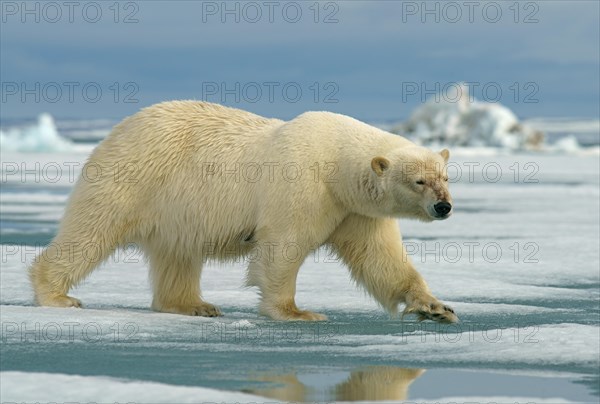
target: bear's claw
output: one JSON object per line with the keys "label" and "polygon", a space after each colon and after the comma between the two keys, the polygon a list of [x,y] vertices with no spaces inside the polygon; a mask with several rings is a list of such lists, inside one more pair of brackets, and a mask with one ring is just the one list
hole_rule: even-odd
{"label": "bear's claw", "polygon": [[181,305],[162,307],[152,307],[157,311],[168,313],[187,315],[192,316],[212,317],[216,317],[223,316],[219,308],[211,304],[203,302],[199,304],[189,305]]}
{"label": "bear's claw", "polygon": [[220,309],[213,305],[209,304],[204,304],[200,306],[198,306],[193,308],[193,314],[191,314],[197,316],[212,317],[217,317],[222,316]]}
{"label": "bear's claw", "polygon": [[430,320],[442,323],[457,323],[459,320],[452,308],[439,302],[434,302],[429,304],[424,304],[414,303],[406,307],[402,315],[402,319],[406,314],[416,314],[419,321]]}

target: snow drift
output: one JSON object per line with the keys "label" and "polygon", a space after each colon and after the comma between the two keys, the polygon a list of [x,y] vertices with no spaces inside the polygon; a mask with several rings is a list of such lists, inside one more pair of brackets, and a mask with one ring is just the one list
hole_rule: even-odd
{"label": "snow drift", "polygon": [[466,85],[455,86],[458,92],[456,97],[435,96],[415,110],[407,121],[393,128],[392,132],[408,137],[418,143],[427,145],[438,144],[453,146],[478,147],[498,147],[512,150],[531,149],[538,149],[543,145],[544,137],[542,132],[520,122],[514,113],[501,104],[478,101],[469,96],[469,91]]}
{"label": "snow drift", "polygon": [[5,132],[0,130],[0,146],[2,151],[21,152],[63,152],[72,151],[74,147],[73,143],[66,139],[60,136],[53,118],[50,114],[44,113],[38,116],[37,124],[21,128],[12,128]]}

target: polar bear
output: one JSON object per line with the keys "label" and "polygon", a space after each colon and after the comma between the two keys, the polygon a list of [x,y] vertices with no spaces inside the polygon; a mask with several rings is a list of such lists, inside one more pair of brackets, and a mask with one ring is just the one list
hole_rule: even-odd
{"label": "polar bear", "polygon": [[251,255],[247,276],[248,285],[259,287],[261,297],[259,313],[280,320],[326,320],[324,315],[300,309],[295,304],[296,278],[302,262],[316,247],[327,246],[348,265],[352,278],[392,314],[401,302],[406,305],[404,312],[440,322],[457,322],[454,311],[436,299],[405,253],[396,219],[405,217],[429,221],[449,218],[453,205],[448,189],[446,167],[449,155],[447,150],[436,153],[347,116],[326,112],[308,112],[286,122],[215,104],[195,101],[171,101],[150,106],[123,120],[93,151],[70,197],[57,234],[51,245],[64,253],[40,255],[29,271],[38,305],[80,308],[80,301],[66,294],[120,246],[134,242],[148,256],[153,294],[152,308],[157,311],[200,316],[221,316],[220,310],[200,297],[200,278],[202,267],[207,260],[226,260]]}

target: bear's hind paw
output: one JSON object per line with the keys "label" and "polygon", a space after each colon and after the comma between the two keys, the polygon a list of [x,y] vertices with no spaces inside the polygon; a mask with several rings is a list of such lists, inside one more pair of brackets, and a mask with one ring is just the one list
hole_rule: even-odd
{"label": "bear's hind paw", "polygon": [[42,298],[38,297],[38,304],[42,306],[57,307],[70,307],[81,308],[82,304],[80,300],[76,298],[70,296],[64,295],[56,295],[58,296],[46,297]]}

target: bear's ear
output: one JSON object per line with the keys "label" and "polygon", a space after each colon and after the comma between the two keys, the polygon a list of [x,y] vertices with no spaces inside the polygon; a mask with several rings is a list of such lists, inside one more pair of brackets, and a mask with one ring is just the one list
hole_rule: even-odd
{"label": "bear's ear", "polygon": [[448,149],[444,149],[439,152],[439,153],[444,159],[446,163],[448,162],[449,158],[449,151]]}
{"label": "bear's ear", "polygon": [[376,157],[372,159],[371,164],[372,169],[377,175],[378,176],[382,176],[385,170],[386,171],[390,166],[390,161],[384,157]]}

